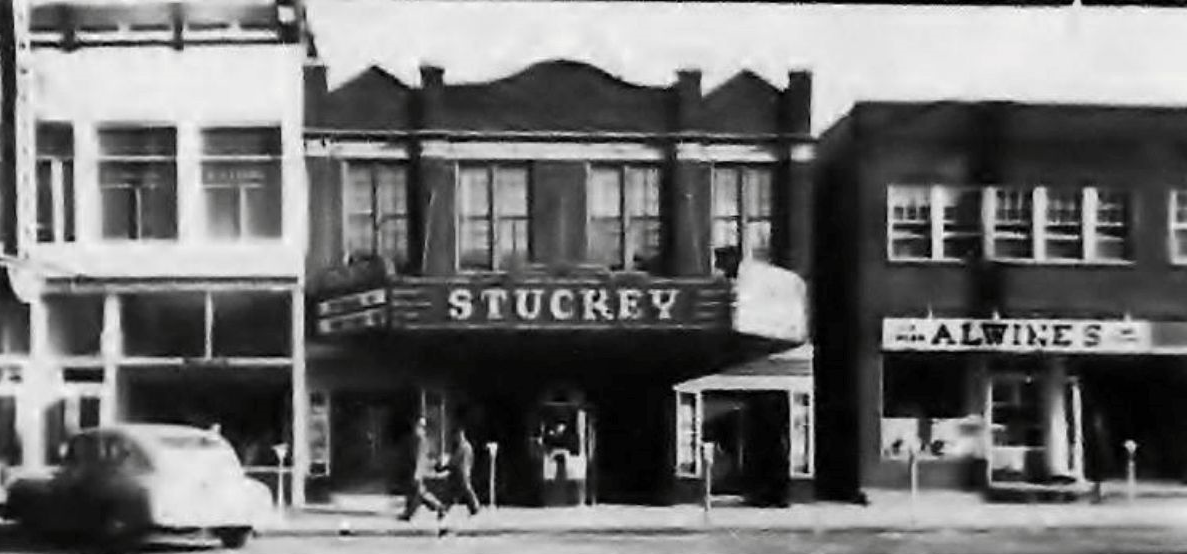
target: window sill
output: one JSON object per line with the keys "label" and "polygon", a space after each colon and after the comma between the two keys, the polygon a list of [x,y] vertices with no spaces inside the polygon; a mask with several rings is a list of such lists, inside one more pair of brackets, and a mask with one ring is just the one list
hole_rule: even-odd
{"label": "window sill", "polygon": [[[1019,266],[1041,266],[1064,267],[1072,266],[1081,267],[1117,267],[1122,268],[1136,266],[1136,262],[1131,260],[1040,260],[1013,258],[985,258],[984,261],[997,264]],[[891,258],[887,261],[893,265],[922,265],[945,266],[959,266],[972,265],[973,262],[951,259]],[[1187,259],[1171,262],[1177,265],[1187,266]]]}

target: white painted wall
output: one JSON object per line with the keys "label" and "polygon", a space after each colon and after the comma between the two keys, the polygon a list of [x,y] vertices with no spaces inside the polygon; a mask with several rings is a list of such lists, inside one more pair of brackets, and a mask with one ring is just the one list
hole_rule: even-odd
{"label": "white painted wall", "polygon": [[[75,173],[77,242],[22,245],[32,258],[46,266],[92,277],[180,276],[201,277],[232,276],[302,276],[307,229],[307,186],[302,154],[303,100],[302,47],[293,45],[192,46],[180,51],[167,47],[119,47],[85,48],[72,52],[46,48],[35,52],[33,106],[38,120],[73,122],[75,133]],[[283,140],[283,238],[276,240],[213,242],[204,237],[204,208],[199,179],[199,133],[204,126],[275,125],[281,128]],[[101,238],[101,208],[97,180],[97,126],[114,123],[155,123],[178,127],[178,239],[174,241],[106,241]],[[35,225],[35,216],[26,206],[18,216],[20,225]]]}

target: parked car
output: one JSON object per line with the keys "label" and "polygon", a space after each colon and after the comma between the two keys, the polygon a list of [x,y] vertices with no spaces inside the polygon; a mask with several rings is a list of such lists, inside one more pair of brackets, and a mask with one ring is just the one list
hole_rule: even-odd
{"label": "parked car", "polygon": [[48,476],[17,476],[9,487],[4,516],[39,532],[87,536],[108,543],[132,543],[156,534],[210,532],[229,548],[242,547],[271,506],[271,495],[266,485],[248,477],[231,447],[221,435],[202,429],[173,425],[126,424],[87,430],[72,437],[65,447],[63,466]]}

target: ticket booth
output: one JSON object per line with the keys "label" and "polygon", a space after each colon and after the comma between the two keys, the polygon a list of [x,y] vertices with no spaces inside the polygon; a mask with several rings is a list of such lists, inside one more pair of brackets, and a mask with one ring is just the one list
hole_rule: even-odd
{"label": "ticket booth", "polygon": [[540,502],[546,506],[582,505],[594,502],[593,461],[595,457],[595,424],[593,412],[581,391],[567,387],[553,388],[542,396],[532,422],[531,428],[534,446],[534,457],[540,481]]}

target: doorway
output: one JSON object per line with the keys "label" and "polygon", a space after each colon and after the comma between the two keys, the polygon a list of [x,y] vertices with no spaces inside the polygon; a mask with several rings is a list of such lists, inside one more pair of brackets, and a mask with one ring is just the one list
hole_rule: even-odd
{"label": "doorway", "polygon": [[768,505],[784,502],[789,477],[790,431],[788,396],[785,391],[706,391],[704,395],[704,440],[714,445],[713,461],[711,478],[713,491],[718,495],[731,496],[748,504]]}
{"label": "doorway", "polygon": [[331,486],[335,492],[349,494],[386,494],[392,492],[399,478],[395,469],[404,466],[399,458],[399,446],[406,438],[414,421],[421,411],[421,397],[416,389],[410,388],[391,392],[335,392],[331,404],[331,423],[333,440],[331,450]]}

